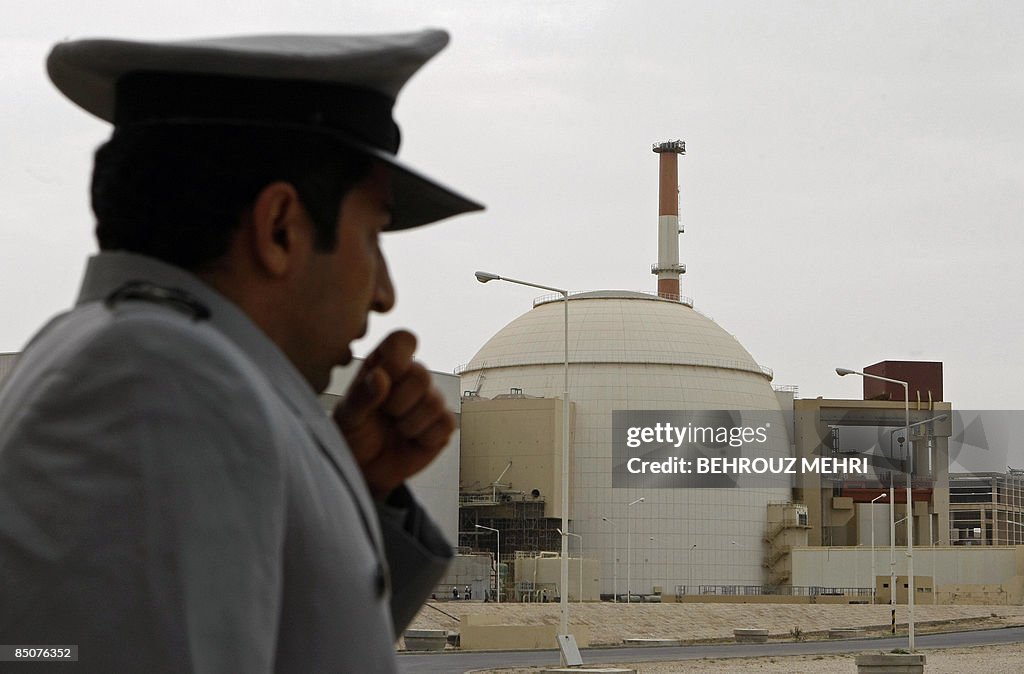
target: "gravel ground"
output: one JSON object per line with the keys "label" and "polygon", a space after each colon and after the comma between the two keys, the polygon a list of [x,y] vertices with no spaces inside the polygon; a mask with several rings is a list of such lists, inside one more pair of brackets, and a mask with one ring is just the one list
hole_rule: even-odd
{"label": "gravel ground", "polygon": [[[644,663],[633,666],[639,674],[667,674],[677,672],[743,672],[828,674],[837,673],[850,674],[856,672],[855,655],[838,655],[834,656],[801,656],[710,660],[668,663]],[[930,674],[962,674],[968,672],[1007,673],[1020,673],[1023,665],[1024,645],[1008,645],[1006,646],[967,648],[929,651],[920,651],[926,655],[925,673]]]}
{"label": "gravel ground", "polygon": [[[633,668],[640,674],[672,674],[682,672],[759,672],[769,674],[855,674],[857,670],[854,660],[856,655],[844,655],[784,656],[780,657],[713,659],[670,662],[654,662],[608,665],[620,668]],[[977,672],[989,674],[1016,674],[1024,670],[1024,644],[920,651],[926,655],[925,674],[967,674]],[[495,674],[531,674],[541,671],[541,668],[488,670]],[[598,663],[588,663],[587,667],[600,667]]]}
{"label": "gravel ground", "polygon": [[[847,605],[666,604],[635,605],[596,603],[571,606],[572,623],[588,626],[594,643],[617,644],[625,637],[675,638],[688,642],[731,642],[734,627],[767,627],[776,640],[789,640],[795,627],[806,637],[822,636],[830,627],[863,627],[868,635],[883,636],[888,632],[889,607],[885,606]],[[642,674],[668,674],[678,672],[745,672],[830,674],[834,672],[856,673],[855,654],[697,660],[670,662],[648,662],[614,667],[630,667]],[[413,627],[458,631],[459,619],[475,613],[500,618],[501,624],[558,624],[558,604],[485,604],[470,602],[442,602],[422,610]],[[927,656],[925,674],[1014,673],[1024,672],[1024,644],[920,651]],[[925,606],[916,607],[917,633],[1000,627],[1024,624],[1024,606]],[[541,668],[490,669],[499,674],[533,674]],[[905,634],[906,607],[897,609],[898,634]],[[587,666],[601,666],[588,661]]]}

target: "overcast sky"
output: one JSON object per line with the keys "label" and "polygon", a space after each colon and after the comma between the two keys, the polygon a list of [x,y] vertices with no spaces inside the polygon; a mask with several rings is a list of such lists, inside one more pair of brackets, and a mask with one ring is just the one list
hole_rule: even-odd
{"label": "overcast sky", "polygon": [[857,369],[885,358],[943,361],[946,399],[965,409],[1024,409],[1024,321],[1021,316],[1024,187],[1024,2],[548,2],[275,0],[256,13],[241,3],[36,0],[0,8],[2,158],[0,165],[0,351],[18,351],[40,323],[72,301],[88,254],[95,250],[87,194],[91,152],[110,130],[65,100],[46,80],[42,63],[51,44],[64,38],[107,37],[162,39],[268,32],[375,32],[439,26],[452,32],[452,45],[412,80],[397,104],[405,160],[487,204],[489,211],[385,238],[400,301],[393,314],[373,320],[371,334],[355,350],[364,354],[390,329],[409,326],[421,336],[421,358],[442,372],[468,361],[493,333],[531,307],[532,290],[505,284],[478,285],[472,274],[478,269],[576,290],[655,290],[658,161],[651,143],[682,137],[689,153],[681,159],[683,294],[740,340],[758,362],[775,370],[775,385],[798,385],[802,397],[860,397],[860,380],[835,376],[836,365]]}

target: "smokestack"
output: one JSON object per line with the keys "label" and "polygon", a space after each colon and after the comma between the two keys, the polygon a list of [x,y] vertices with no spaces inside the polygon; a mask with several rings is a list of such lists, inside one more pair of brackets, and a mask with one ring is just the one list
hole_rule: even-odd
{"label": "smokestack", "polygon": [[683,232],[679,218],[678,156],[685,153],[685,143],[682,139],[653,144],[653,151],[660,155],[659,185],[658,262],[652,266],[651,273],[658,276],[657,287],[658,296],[675,300],[680,300],[680,275],[685,273],[685,266],[679,263],[678,235]]}

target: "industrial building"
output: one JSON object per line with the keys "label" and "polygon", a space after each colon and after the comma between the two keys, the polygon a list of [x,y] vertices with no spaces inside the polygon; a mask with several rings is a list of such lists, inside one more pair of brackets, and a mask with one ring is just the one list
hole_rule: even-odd
{"label": "industrial building", "polygon": [[[1017,475],[948,476],[952,404],[944,400],[941,362],[883,361],[864,368],[865,373],[908,382],[910,437],[906,437],[907,407],[902,386],[865,378],[863,400],[796,399],[793,387],[772,388],[772,371],[759,365],[737,339],[702,313],[680,291],[679,280],[685,269],[678,258],[678,158],[686,149],[680,140],[654,145],[659,157],[659,255],[651,270],[658,282],[654,293],[603,290],[544,296],[487,341],[459,373],[463,390],[459,545],[497,554],[495,530],[502,532],[502,564],[518,564],[517,558],[548,557],[560,547],[563,372],[568,366],[570,549],[596,562],[598,592],[604,598],[640,595],[642,599],[677,600],[742,593],[791,595],[825,593],[840,601],[887,601],[894,585],[899,602],[914,591],[918,601],[1024,602],[1024,559],[1014,546],[1024,535],[1024,477]],[[640,486],[615,486],[614,413],[645,410],[752,411],[773,416],[771,439],[761,455],[860,463],[866,470],[800,474],[791,485],[683,488],[656,481]],[[529,597],[535,588],[518,573],[504,575],[507,596]],[[909,588],[906,543],[911,534],[919,561],[913,590]],[[989,545],[990,554],[966,555],[960,545]]]}
{"label": "industrial building", "polygon": [[[769,504],[791,499],[788,488],[612,488],[612,417],[615,410],[755,410],[775,415],[769,455],[790,456],[790,442],[771,371],[760,366],[735,337],[700,312],[680,293],[679,280],[685,269],[678,259],[678,213],[677,158],[686,150],[681,140],[654,145],[660,162],[659,252],[651,271],[657,278],[656,292],[646,293],[606,290],[538,298],[531,309],[498,331],[460,371],[463,392],[461,485],[464,501],[472,494],[501,496],[473,506],[470,519],[463,517],[460,542],[491,550],[489,539],[475,535],[468,524],[504,525],[503,537],[526,536],[499,514],[509,500],[543,501],[543,517],[526,523],[529,528],[549,530],[556,538],[533,537],[540,550],[557,550],[560,512],[561,398],[567,301],[571,447],[570,504],[571,530],[586,556],[599,560],[601,594],[652,593],[677,585],[761,585],[765,580],[763,536]],[[516,552],[503,542],[503,560]]]}

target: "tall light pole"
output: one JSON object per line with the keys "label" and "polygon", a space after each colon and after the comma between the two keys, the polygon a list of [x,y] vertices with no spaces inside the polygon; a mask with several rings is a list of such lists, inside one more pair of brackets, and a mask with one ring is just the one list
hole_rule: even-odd
{"label": "tall light pole", "polygon": [[872,506],[871,509],[871,604],[875,604],[876,577],[875,544],[874,511],[873,504],[880,499],[888,497],[884,492],[870,502]]}
{"label": "tall light pole", "polygon": [[[627,599],[627,605],[631,600],[631,518],[627,511],[627,585],[626,589]],[[641,497],[627,504],[627,508],[645,501],[645,497]]]}
{"label": "tall light pole", "polygon": [[[933,604],[937,604],[937,586],[935,574],[935,555],[932,525],[932,516],[929,508],[928,517],[928,534],[932,563],[932,590]],[[942,421],[948,418],[948,414],[942,414],[937,416],[907,425],[907,456],[912,458],[911,443],[909,436],[909,429],[912,428],[929,424],[933,422]],[[900,429],[894,429],[890,434],[890,449],[892,446],[892,436]]]}
{"label": "tall light pole", "polygon": [[692,583],[692,554],[693,550],[697,548],[697,543],[693,543],[688,550],[688,583],[687,590],[684,594],[689,594],[689,587]]}
{"label": "tall light pole", "polygon": [[501,595],[500,570],[500,532],[498,529],[476,524],[475,527],[480,529],[484,529],[495,532],[497,536],[497,546],[495,570],[496,601],[500,604]]}
{"label": "tall light pole", "polygon": [[[840,377],[852,374],[864,377],[901,385],[904,389],[906,438],[908,445],[906,472],[906,500],[908,517],[907,536],[908,613],[908,649],[911,653],[915,652],[915,628],[914,619],[915,587],[913,563],[913,508],[912,489],[913,453],[910,447],[909,382],[844,368],[836,368],[836,372]],[[892,605],[893,624],[895,624],[895,568],[894,565],[890,585]],[[895,529],[891,533],[892,547],[895,548]],[[890,498],[891,511],[894,510],[894,500]]]}
{"label": "tall light pole", "polygon": [[[510,278],[487,272],[477,271],[474,276],[481,283],[497,280],[559,293],[563,297],[564,315],[564,366],[562,412],[562,454],[561,507],[561,531],[568,531],[569,490],[569,473],[570,469],[569,446],[568,349],[568,312],[569,294],[567,290]],[[561,536],[560,599],[560,635],[569,636],[567,591],[568,581],[568,537]],[[564,650],[561,658],[565,659]]]}
{"label": "tall light pole", "polygon": [[613,527],[613,603],[617,603],[618,599],[617,586],[617,526],[614,521],[606,517],[601,518]]}
{"label": "tall light pole", "polygon": [[569,532],[563,533],[561,529],[556,529],[560,536],[568,536],[575,537],[579,539],[579,588],[578,602],[582,604],[583,598],[583,540],[581,535]]}

